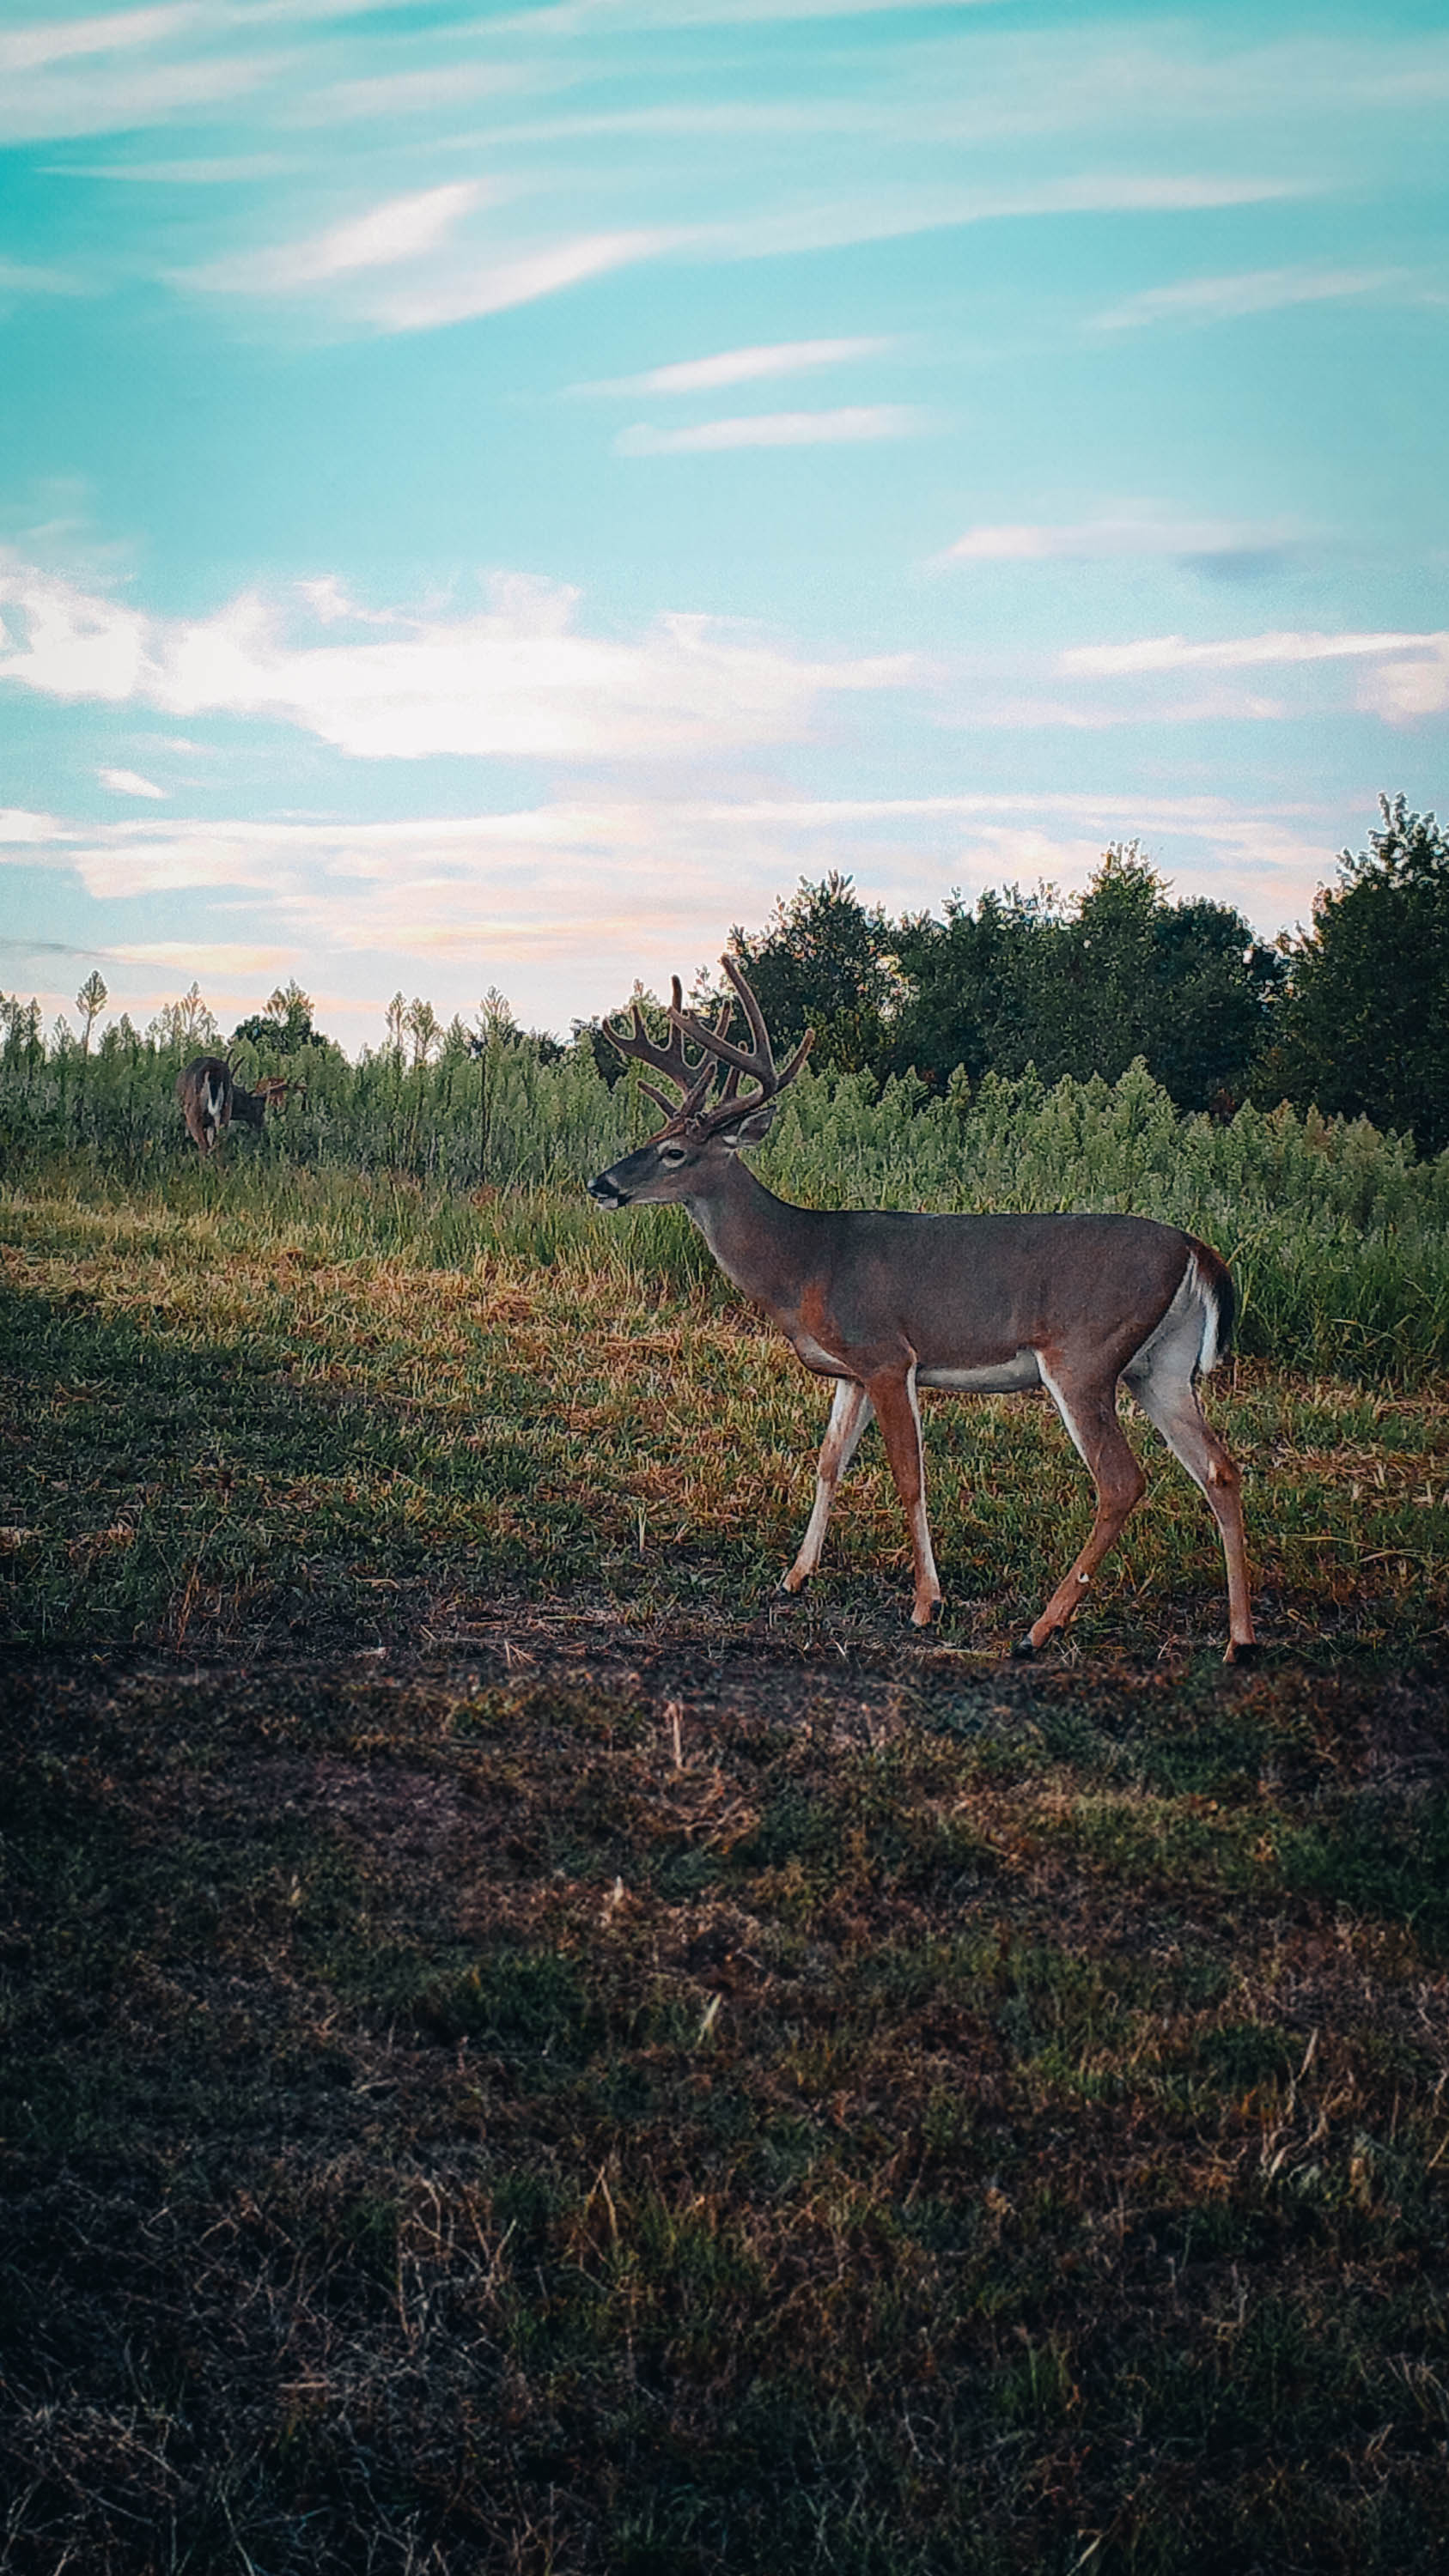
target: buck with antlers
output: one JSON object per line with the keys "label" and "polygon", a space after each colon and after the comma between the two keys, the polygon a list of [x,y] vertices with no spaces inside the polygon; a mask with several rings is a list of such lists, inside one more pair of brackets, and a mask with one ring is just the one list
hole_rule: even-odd
{"label": "buck with antlers", "polygon": [[176,1090],[188,1131],[204,1156],[214,1151],[220,1137],[234,1119],[261,1129],[267,1108],[280,1105],[292,1091],[302,1091],[302,1084],[270,1076],[250,1092],[237,1083],[227,1060],[206,1055],[193,1060],[177,1078]]}
{"label": "buck with antlers", "polygon": [[805,1209],[776,1199],[738,1158],[767,1134],[780,1094],[806,1061],[811,1034],[777,1070],[760,1007],[737,964],[722,961],[749,1028],[749,1046],[731,1041],[729,997],[712,1027],[684,1010],[679,978],[674,978],[668,1045],[652,1043],[636,1002],[631,1030],[605,1025],[614,1047],[666,1078],[681,1095],[676,1104],[647,1082],[640,1086],[667,1116],[662,1128],[588,1185],[600,1207],[677,1201],[687,1208],[726,1274],[776,1320],[808,1370],[837,1382],[809,1524],[784,1588],[795,1593],[817,1568],[835,1489],[874,1413],[911,1533],[915,1623],[928,1624],[942,1601],[926,1512],[918,1389],[923,1386],[987,1394],[1046,1387],[1096,1486],[1096,1521],[1075,1563],[1015,1651],[1031,1655],[1064,1630],[1146,1486],[1117,1418],[1116,1387],[1123,1381],[1205,1496],[1220,1529],[1227,1570],[1231,1662],[1250,1659],[1254,1642],[1238,1470],[1202,1414],[1195,1381],[1221,1357],[1230,1336],[1235,1296],[1224,1262],[1202,1242],[1168,1224],[1129,1215],[945,1215]]}

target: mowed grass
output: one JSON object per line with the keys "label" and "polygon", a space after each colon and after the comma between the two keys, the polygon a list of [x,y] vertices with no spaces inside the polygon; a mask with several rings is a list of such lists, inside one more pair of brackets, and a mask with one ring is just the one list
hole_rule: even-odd
{"label": "mowed grass", "polygon": [[[9,1633],[33,1643],[163,1637],[179,1647],[353,1631],[397,1592],[421,1611],[478,1590],[590,1596],[636,1618],[690,1606],[892,1636],[909,1588],[906,1534],[874,1429],[840,1495],[818,1583],[798,1607],[780,1605],[775,1588],[803,1533],[828,1398],[775,1333],[738,1306],[707,1262],[681,1286],[650,1271],[649,1242],[683,1215],[609,1221],[538,1199],[461,1207],[442,1255],[418,1190],[409,1199],[422,1250],[390,1219],[385,1250],[339,1249],[336,1201],[252,1200],[239,1216],[205,1173],[166,1204],[14,1196],[0,1207],[6,1305],[0,1572]],[[1213,1417],[1241,1463],[1265,1638],[1298,1654],[1441,1653],[1449,1604],[1449,1403],[1434,1385],[1400,1395],[1239,1362],[1219,1370],[1207,1393]],[[1025,1627],[1070,1562],[1090,1520],[1090,1488],[1051,1405],[1042,1398],[927,1399],[930,1510],[948,1598],[943,1635],[964,1649],[996,1653]],[[1224,1580],[1216,1532],[1201,1497],[1122,1398],[1152,1488],[1079,1619],[1076,1641],[1143,1653],[1225,1635]]]}
{"label": "mowed grass", "polygon": [[1153,1489],[1063,1653],[1023,1669],[1002,1659],[1087,1526],[1086,1479],[1045,1404],[936,1401],[926,1424],[947,1621],[913,1634],[904,1535],[873,1436],[840,1500],[820,1581],[797,1605],[774,1592],[807,1514],[825,1395],[701,1266],[656,1267],[662,1224],[607,1226],[542,1195],[468,1206],[324,1188],[246,1198],[201,1173],[149,1200],[37,1190],[3,1203],[6,1669],[0,1850],[0,2567],[7,2575],[518,2576],[1206,2576],[1437,2569],[1449,2520],[1449,1696],[1443,1681],[1447,1413],[1442,1397],[1225,1368],[1208,1399],[1244,1467],[1268,1652],[1260,1668],[1224,1670],[1222,1559],[1202,1501],[1140,1422]]}

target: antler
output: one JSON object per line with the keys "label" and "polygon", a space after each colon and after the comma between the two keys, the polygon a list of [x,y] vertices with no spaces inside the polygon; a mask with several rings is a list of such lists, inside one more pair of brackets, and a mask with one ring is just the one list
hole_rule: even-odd
{"label": "antler", "polygon": [[[742,971],[728,955],[720,961],[744,1011],[754,1045],[747,1049],[736,1045],[722,1035],[731,1014],[727,1000],[713,1029],[683,1010],[679,981],[674,978],[674,997],[669,1014],[678,1039],[688,1035],[705,1051],[706,1057],[730,1068],[721,1098],[699,1123],[707,1130],[727,1124],[772,1100],[798,1073],[813,1046],[814,1031],[809,1029],[784,1068],[776,1068],[763,1013]],[[759,1091],[740,1103],[738,1093],[741,1074],[757,1082]]]}
{"label": "antler", "polygon": [[[681,981],[677,975],[672,978],[671,1033],[667,1047],[659,1047],[649,1038],[637,1000],[632,1005],[633,1034],[623,1035],[606,1019],[603,1033],[621,1055],[639,1059],[677,1085],[684,1097],[675,1104],[648,1082],[638,1086],[670,1119],[696,1116],[717,1074],[712,1051],[732,1012],[728,1001],[722,1007],[717,1028],[713,1032],[684,1013]],[[702,1064],[690,1061],[685,1051],[685,1029],[708,1049]]]}
{"label": "antler", "polygon": [[[698,1133],[708,1133],[754,1111],[776,1096],[799,1071],[813,1044],[814,1032],[809,1030],[783,1069],[776,1068],[763,1015],[741,969],[727,956],[721,962],[745,1014],[754,1045],[746,1049],[725,1037],[734,1006],[727,995],[712,1026],[684,1009],[680,978],[674,975],[668,1015],[672,1029],[667,1047],[658,1046],[649,1038],[637,1000],[632,1006],[633,1032],[624,1036],[606,1019],[604,1032],[620,1054],[635,1057],[676,1084],[684,1097],[675,1105],[648,1082],[639,1086],[675,1126],[689,1123]],[[728,1068],[720,1097],[707,1112],[704,1105],[721,1068]],[[758,1090],[741,1101],[738,1093],[742,1074],[757,1082]],[[692,1062],[686,1052],[686,1039],[701,1049],[701,1059]]]}

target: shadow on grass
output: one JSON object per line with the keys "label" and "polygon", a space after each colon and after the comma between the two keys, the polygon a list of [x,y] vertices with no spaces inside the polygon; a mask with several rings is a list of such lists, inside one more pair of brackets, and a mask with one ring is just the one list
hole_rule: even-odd
{"label": "shadow on grass", "polygon": [[[76,2565],[118,2576],[251,2565],[274,2576],[469,2576],[495,2567],[547,2576],[775,2576],[782,2567],[881,2576],[963,2571],[1316,2569],[1375,2576],[1435,2565],[1449,2501],[1441,2291],[1444,1987],[1424,1932],[1441,1846],[1422,1832],[1424,1782],[1385,1795],[1373,1690],[1280,1677],[1080,1685],[1069,1674],[974,1684],[639,1644],[595,1673],[573,1639],[533,1640],[527,1674],[477,1647],[473,1666],[280,1661],[248,1671],[57,1658],[27,1678],[7,1732],[0,1959],[8,2034],[0,2161],[12,2223],[0,2255],[0,2438],[7,2473],[6,2576]],[[1209,1828],[1186,1875],[1109,1815],[1161,1808],[1154,1749],[1218,1712],[1180,1812]],[[1335,1886],[1357,1797],[1356,1848],[1393,1825],[1394,1867]],[[1442,1693],[1398,1712],[1398,1739],[1443,1723]]]}
{"label": "shadow on grass", "polygon": [[[205,1647],[235,1637],[253,1648],[303,1630],[315,1645],[375,1635],[386,1594],[411,1582],[484,1581],[519,1571],[528,1554],[511,1508],[528,1483],[515,1446],[471,1446],[442,1431],[426,1410],[373,1389],[308,1382],[306,1346],[268,1326],[249,1339],[190,1341],[175,1326],[152,1332],[134,1315],[109,1316],[82,1294],[73,1298],[11,1297],[4,1302],[0,1409],[8,1451],[0,1495],[0,1620],[12,1645],[136,1642]],[[556,1501],[549,1510],[555,1540],[579,1541],[585,1516]]]}

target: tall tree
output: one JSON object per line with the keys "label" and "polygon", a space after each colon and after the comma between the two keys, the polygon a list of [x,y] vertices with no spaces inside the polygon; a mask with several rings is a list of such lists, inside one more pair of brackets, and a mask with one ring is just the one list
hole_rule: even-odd
{"label": "tall tree", "polygon": [[1312,929],[1285,943],[1288,982],[1278,1043],[1269,1057],[1260,1088],[1303,1106],[1314,1103],[1327,1114],[1366,1115],[1377,1126],[1411,1132],[1419,1152],[1432,1155],[1449,1147],[1449,838],[1433,815],[1411,812],[1402,793],[1379,799],[1382,829],[1369,833],[1366,851],[1339,853],[1340,883],[1315,898]]}
{"label": "tall tree", "polygon": [[940,1088],[959,1066],[974,1082],[995,1065],[1022,1056],[1017,1036],[1027,982],[1024,951],[1049,923],[1054,896],[1048,887],[1026,896],[1014,885],[1001,893],[986,889],[973,912],[955,889],[947,900],[942,921],[927,914],[906,917],[896,935],[897,957],[906,992],[892,1032],[889,1070],[913,1070]]}
{"label": "tall tree", "polygon": [[889,1019],[901,988],[896,963],[896,933],[881,907],[866,908],[848,876],[834,870],[816,884],[802,879],[794,895],[778,902],[764,932],[752,938],[736,925],[729,943],[759,1001],[773,1040],[788,1047],[811,1025],[816,1031],[815,1062],[852,1069],[879,1064],[889,1041]]}
{"label": "tall tree", "polygon": [[941,1082],[958,1061],[974,1077],[987,1068],[1018,1075],[1031,1063],[1044,1078],[1103,1076],[1115,1080],[1139,1054],[1182,1109],[1229,1107],[1241,1101],[1266,1037],[1268,1010],[1281,967],[1234,909],[1205,899],[1172,903],[1165,882],[1135,842],[1110,846],[1084,895],[1065,905],[1052,887],[983,895],[974,916],[954,898],[941,925],[928,920],[905,925],[899,951],[912,988],[896,1036],[895,1055]]}
{"label": "tall tree", "polygon": [[312,999],[293,978],[269,996],[263,1013],[254,1015],[238,1024],[233,1034],[234,1039],[285,1054],[292,1054],[309,1045],[322,1042],[314,1028]]}
{"label": "tall tree", "polygon": [[412,1040],[413,1050],[412,1066],[415,1071],[425,1066],[442,1041],[443,1029],[430,1002],[420,997],[414,997],[403,1014],[402,1026]]}
{"label": "tall tree", "polygon": [[76,994],[76,1006],[83,1018],[82,1053],[88,1057],[94,1020],[105,1007],[108,997],[108,988],[98,970],[94,970]]}
{"label": "tall tree", "polygon": [[201,995],[198,983],[194,982],[179,1001],[164,1006],[148,1025],[147,1036],[158,1046],[179,1048],[212,1047],[218,1043],[220,1034],[214,1016]]}

